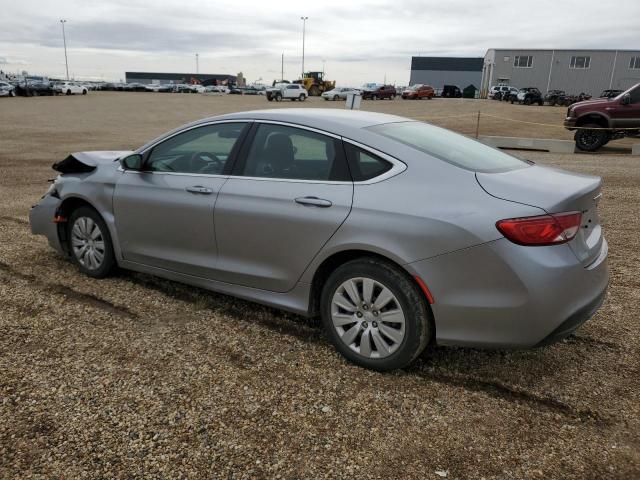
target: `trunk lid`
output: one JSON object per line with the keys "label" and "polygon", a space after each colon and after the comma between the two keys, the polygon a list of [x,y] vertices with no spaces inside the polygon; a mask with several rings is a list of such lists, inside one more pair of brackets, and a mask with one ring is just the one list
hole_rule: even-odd
{"label": "trunk lid", "polygon": [[583,265],[587,266],[598,258],[603,242],[603,236],[597,210],[597,204],[601,196],[602,181],[600,177],[578,174],[547,167],[531,166],[531,167],[500,173],[476,173],[477,182],[489,194],[500,199],[542,208],[548,213],[559,213],[573,211],[579,211],[583,214],[581,227],[575,237],[568,244]]}

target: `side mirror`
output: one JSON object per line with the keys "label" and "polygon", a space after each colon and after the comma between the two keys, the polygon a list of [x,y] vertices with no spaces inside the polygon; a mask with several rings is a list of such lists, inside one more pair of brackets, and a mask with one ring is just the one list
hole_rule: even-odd
{"label": "side mirror", "polygon": [[131,170],[138,171],[142,169],[143,163],[143,157],[139,154],[133,154],[120,159],[120,164],[124,170]]}
{"label": "side mirror", "polygon": [[631,98],[629,93],[623,95],[621,102],[622,105],[629,105],[631,102]]}

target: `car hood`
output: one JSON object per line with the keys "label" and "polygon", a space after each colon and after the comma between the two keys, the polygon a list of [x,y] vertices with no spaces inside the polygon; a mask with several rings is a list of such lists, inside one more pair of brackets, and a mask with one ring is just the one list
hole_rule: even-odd
{"label": "car hood", "polygon": [[583,100],[585,101],[578,102],[572,105],[572,109],[581,108],[585,107],[587,108],[591,107],[595,105],[601,105],[611,103],[615,101],[614,99],[598,98],[600,99]]}
{"label": "car hood", "polygon": [[61,173],[79,173],[94,171],[99,165],[111,163],[125,155],[133,153],[132,151],[89,151],[87,152],[79,152],[73,153],[63,160],[54,164],[52,168]]}

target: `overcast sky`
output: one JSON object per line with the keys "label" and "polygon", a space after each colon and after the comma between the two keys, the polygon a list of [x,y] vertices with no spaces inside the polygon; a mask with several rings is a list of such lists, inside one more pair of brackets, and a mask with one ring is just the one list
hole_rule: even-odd
{"label": "overcast sky", "polygon": [[640,0],[522,1],[495,2],[500,8],[490,7],[494,2],[463,0],[422,1],[418,0],[325,0],[321,2],[288,1],[220,0],[0,0],[0,69],[12,72],[26,70],[34,74],[63,76],[65,68],[60,19],[66,19],[70,75],[84,79],[121,80],[126,71],[195,72],[195,52],[200,56],[200,73],[235,73],[242,71],[250,83],[260,78],[266,83],[280,77],[281,53],[285,55],[285,79],[296,79],[301,71],[302,39],[302,15],[308,16],[305,58],[305,70],[322,70],[324,59],[327,76],[343,85],[386,81],[402,85],[408,83],[411,56],[483,56],[489,47],[640,49]]}

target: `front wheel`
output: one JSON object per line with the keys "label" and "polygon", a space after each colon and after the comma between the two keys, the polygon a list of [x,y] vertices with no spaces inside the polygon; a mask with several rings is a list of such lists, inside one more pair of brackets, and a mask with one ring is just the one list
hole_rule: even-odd
{"label": "front wheel", "polygon": [[339,96],[338,95],[334,95],[333,100],[333,101],[337,101],[339,100]]}
{"label": "front wheel", "polygon": [[81,272],[91,277],[98,278],[104,278],[111,274],[117,266],[109,231],[104,221],[97,211],[89,207],[81,207],[73,211],[69,219],[67,235],[71,257]]}
{"label": "front wheel", "polygon": [[87,94],[87,90],[83,90],[82,93],[82,95],[86,95]]}
{"label": "front wheel", "polygon": [[278,92],[275,96],[275,100],[278,102],[280,102],[282,99],[282,95],[279,93]]}
{"label": "front wheel", "polygon": [[301,102],[305,101],[306,98],[304,94],[300,94],[299,99],[300,103]]}
{"label": "front wheel", "polygon": [[352,261],[340,266],[331,274],[323,288],[321,300],[321,316],[326,333],[337,350],[350,361],[366,368],[381,371],[403,368],[416,359],[426,346],[432,334],[432,324],[431,313],[423,295],[411,278],[396,266],[375,258],[366,258]]}
{"label": "front wheel", "polygon": [[600,130],[601,126],[596,124],[588,124],[581,127],[581,129],[576,131],[574,138],[577,148],[583,151],[594,151],[598,149],[608,142],[610,136],[608,130]]}

